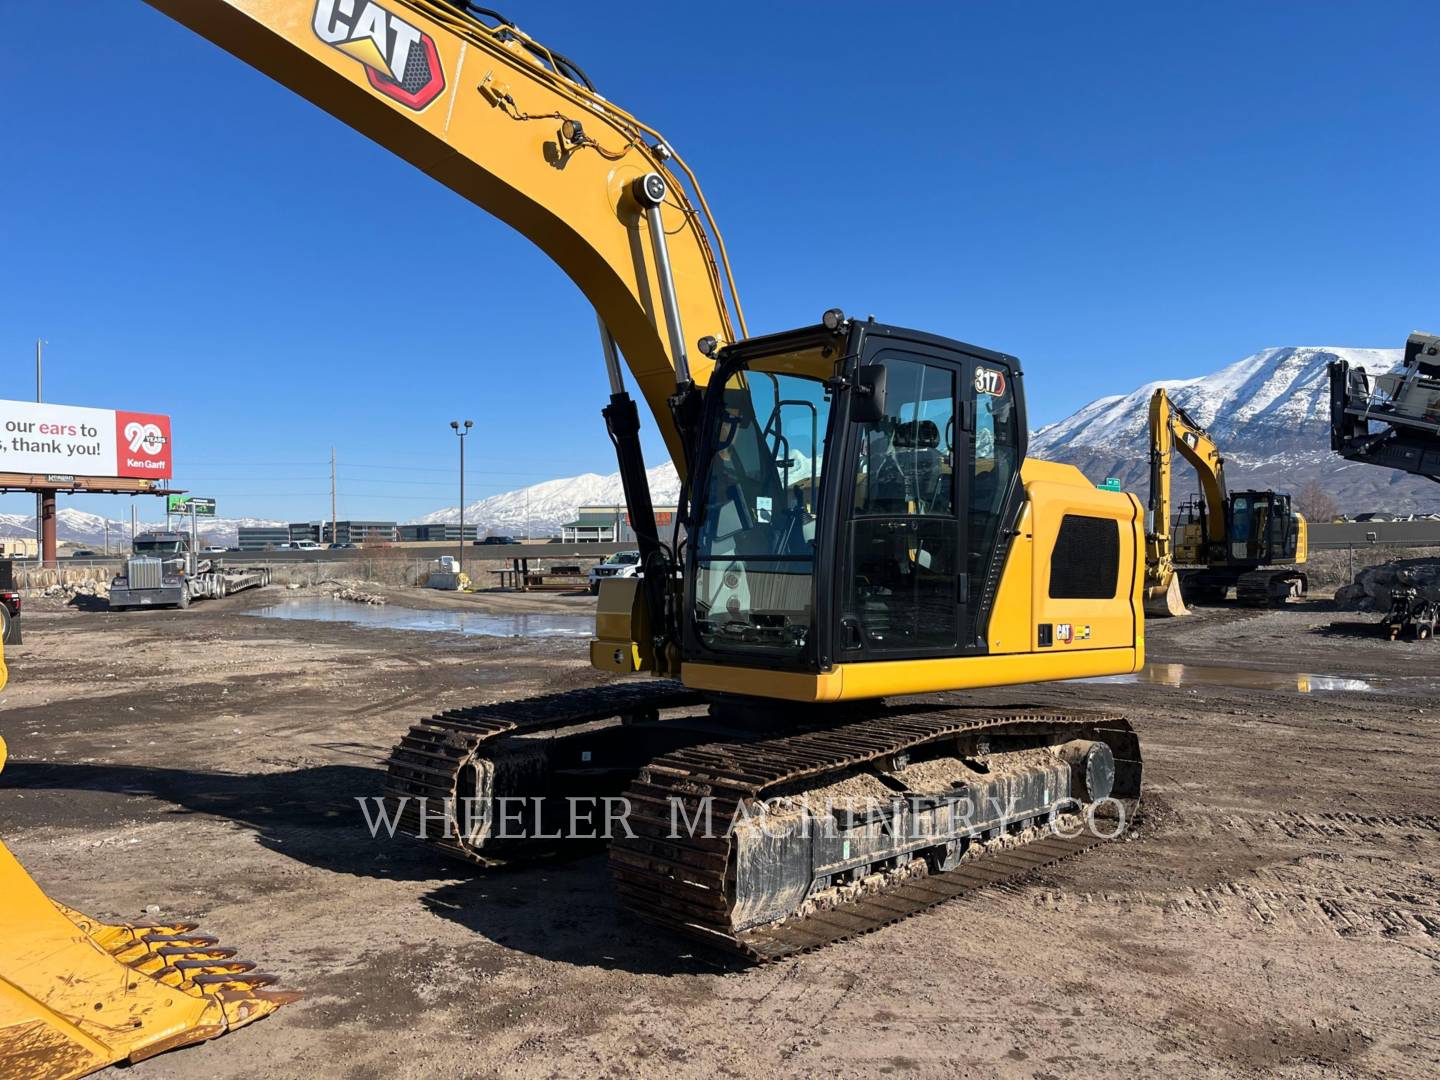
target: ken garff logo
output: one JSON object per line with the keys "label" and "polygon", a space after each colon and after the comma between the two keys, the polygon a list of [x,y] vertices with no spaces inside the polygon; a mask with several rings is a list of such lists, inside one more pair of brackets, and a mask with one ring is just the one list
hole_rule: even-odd
{"label": "ken garff logo", "polygon": [[358,61],[364,66],[369,83],[376,90],[412,110],[421,111],[438,97],[446,85],[435,40],[374,0],[317,0],[313,20],[313,30],[321,40]]}
{"label": "ken garff logo", "polygon": [[131,453],[142,452],[152,456],[163,452],[165,439],[160,427],[153,423],[142,423],[135,420],[126,424],[123,432]]}

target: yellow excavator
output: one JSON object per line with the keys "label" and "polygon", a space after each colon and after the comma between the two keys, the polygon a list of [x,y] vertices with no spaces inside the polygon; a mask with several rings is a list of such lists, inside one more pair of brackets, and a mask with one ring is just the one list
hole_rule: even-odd
{"label": "yellow excavator", "polygon": [[[472,865],[521,860],[570,844],[580,800],[604,800],[611,870],[624,906],[639,916],[757,960],[772,959],[873,929],[975,888],[1027,873],[1123,830],[1140,799],[1142,760],[1131,724],[1115,714],[969,706],[956,690],[1133,673],[1143,665],[1144,512],[1135,495],[1095,489],[1076,468],[1028,458],[1024,377],[1014,355],[829,309],[816,323],[758,336],[748,332],[723,242],[695,177],[665,138],[599,93],[581,67],[492,11],[458,0],[148,0],[152,5],[293,90],[519,231],[565,270],[595,308],[611,399],[603,410],[644,566],[642,578],[603,582],[590,661],[613,679],[603,687],[447,711],[414,724],[390,755],[384,793],[401,829]],[[684,483],[674,529],[662,536],[651,505],[629,372]]]}
{"label": "yellow excavator", "polygon": [[[1237,602],[1245,606],[1275,606],[1305,594],[1309,578],[1295,567],[1306,563],[1308,556],[1308,528],[1304,516],[1292,509],[1290,495],[1273,491],[1227,491],[1223,458],[1213,438],[1159,387],[1152,396],[1149,413],[1150,487],[1146,541],[1145,604],[1150,615],[1182,616],[1188,613],[1186,601],[1218,603],[1234,588]],[[1176,450],[1195,470],[1202,496],[1174,512],[1172,496],[1172,462]]]}

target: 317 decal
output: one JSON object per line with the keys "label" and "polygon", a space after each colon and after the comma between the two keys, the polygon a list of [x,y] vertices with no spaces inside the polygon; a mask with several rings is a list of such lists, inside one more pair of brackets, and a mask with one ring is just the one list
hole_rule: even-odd
{"label": "317 decal", "polygon": [[974,388],[977,393],[995,396],[1000,396],[1005,393],[1006,385],[1006,378],[1004,372],[998,369],[977,366],[974,381]]}

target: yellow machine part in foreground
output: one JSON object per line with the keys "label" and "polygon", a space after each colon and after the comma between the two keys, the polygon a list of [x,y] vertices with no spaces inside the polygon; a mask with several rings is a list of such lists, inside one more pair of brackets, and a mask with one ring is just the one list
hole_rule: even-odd
{"label": "yellow machine part in foreground", "polygon": [[[262,1017],[300,996],[296,993],[264,990],[275,978],[253,972],[253,966],[188,923],[149,925],[99,922],[49,899],[9,851],[0,843],[0,1080],[60,1080],[83,1076],[111,1064],[144,1059],[167,1050],[211,1039]],[[0,652],[0,689],[5,681],[4,660]],[[7,750],[0,739],[0,769]]]}

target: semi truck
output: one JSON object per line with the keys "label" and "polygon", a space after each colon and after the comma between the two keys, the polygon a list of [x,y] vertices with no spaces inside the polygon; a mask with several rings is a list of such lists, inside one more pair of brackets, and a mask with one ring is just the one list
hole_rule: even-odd
{"label": "semi truck", "polygon": [[270,570],[265,567],[232,567],[224,565],[221,560],[202,556],[194,550],[191,537],[184,532],[146,532],[135,538],[132,552],[121,573],[114,578],[110,590],[109,605],[111,610],[160,606],[188,607],[193,600],[222,597],[247,589],[270,584]]}

